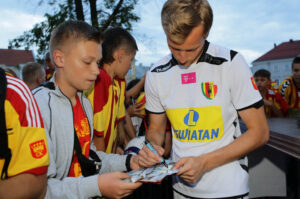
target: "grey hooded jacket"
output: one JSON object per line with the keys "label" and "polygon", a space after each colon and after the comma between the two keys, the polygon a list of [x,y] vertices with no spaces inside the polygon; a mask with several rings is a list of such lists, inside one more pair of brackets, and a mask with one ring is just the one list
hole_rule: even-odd
{"label": "grey hooded jacket", "polygon": [[[73,155],[74,145],[74,130],[73,111],[71,102],[54,83],[54,79],[51,80],[53,88],[39,87],[33,90],[34,95],[39,107],[42,116],[47,137],[50,161],[47,174],[48,178],[48,183],[46,197],[44,198],[88,198],[96,196],[101,196],[101,191],[98,187],[98,175],[86,177],[81,176],[77,178],[72,177],[68,177],[70,167]],[[102,162],[100,173],[116,171],[126,171],[126,167],[125,164],[127,156],[123,156],[115,154],[107,154],[96,150],[92,140],[91,143],[90,149],[95,151]],[[91,141],[93,135],[93,114],[90,102],[81,92],[77,92],[83,108],[87,116],[91,130]]]}

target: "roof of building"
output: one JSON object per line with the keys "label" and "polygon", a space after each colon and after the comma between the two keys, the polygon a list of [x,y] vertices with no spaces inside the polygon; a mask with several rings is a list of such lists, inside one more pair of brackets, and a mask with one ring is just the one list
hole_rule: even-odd
{"label": "roof of building", "polygon": [[300,40],[295,40],[297,41],[291,40],[290,41],[279,44],[278,46],[275,44],[273,49],[272,49],[257,59],[252,62],[256,62],[270,60],[279,59],[292,58],[297,56],[300,55]]}
{"label": "roof of building", "polygon": [[26,50],[5,49],[0,49],[0,64],[2,64],[8,66],[16,66],[20,64],[24,64],[28,62],[33,62],[34,60],[34,59],[32,51]]}

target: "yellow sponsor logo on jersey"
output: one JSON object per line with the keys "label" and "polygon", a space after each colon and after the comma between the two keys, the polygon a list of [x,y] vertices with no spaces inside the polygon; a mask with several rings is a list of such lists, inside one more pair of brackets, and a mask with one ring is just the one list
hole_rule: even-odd
{"label": "yellow sponsor logo on jersey", "polygon": [[168,118],[172,124],[173,132],[173,138],[178,140],[182,142],[209,142],[221,139],[224,135],[223,126],[223,121],[222,117],[221,106],[211,106],[207,107],[184,108],[176,109],[167,109],[166,111]]}

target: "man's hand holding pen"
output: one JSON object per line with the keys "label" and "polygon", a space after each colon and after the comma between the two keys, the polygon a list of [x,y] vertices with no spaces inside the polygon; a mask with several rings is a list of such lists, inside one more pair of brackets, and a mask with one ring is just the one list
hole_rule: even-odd
{"label": "man's hand holding pen", "polygon": [[146,139],[145,141],[145,145],[155,154],[159,156],[161,159],[160,163],[164,164],[164,167],[165,165],[168,169],[168,167],[166,163],[164,158],[160,155],[159,155],[157,151],[151,143],[151,142]]}
{"label": "man's hand holding pen", "polygon": [[157,153],[156,155],[155,152],[151,151],[151,149],[145,143],[144,147],[139,151],[139,165],[145,167],[150,167],[156,164],[160,163],[165,160],[161,158],[164,152],[164,149],[160,146],[153,144],[151,144],[153,148]]}

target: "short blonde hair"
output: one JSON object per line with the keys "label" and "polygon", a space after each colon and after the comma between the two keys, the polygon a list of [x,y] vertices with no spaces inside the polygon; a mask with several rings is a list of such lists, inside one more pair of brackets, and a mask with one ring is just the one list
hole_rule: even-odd
{"label": "short blonde hair", "polygon": [[60,24],[52,31],[50,41],[50,57],[53,63],[55,63],[52,56],[53,56],[53,52],[58,49],[62,50],[61,48],[64,46],[69,45],[70,41],[75,42],[82,40],[88,41],[92,41],[96,42],[100,44],[102,41],[102,34],[96,29],[90,25],[85,22],[81,21],[74,21],[70,20],[64,22]]}
{"label": "short blonde hair", "polygon": [[28,84],[32,84],[36,79],[36,77],[41,77],[44,73],[44,69],[42,65],[36,62],[29,62],[25,64],[22,70],[22,77],[24,82]]}
{"label": "short blonde hair", "polygon": [[168,0],[164,5],[161,14],[161,19],[163,28],[167,36],[173,41],[177,43],[183,43],[186,38],[192,30],[195,27],[199,25],[203,25],[204,29],[204,35],[205,39],[208,35],[213,21],[213,12],[207,0]]}

